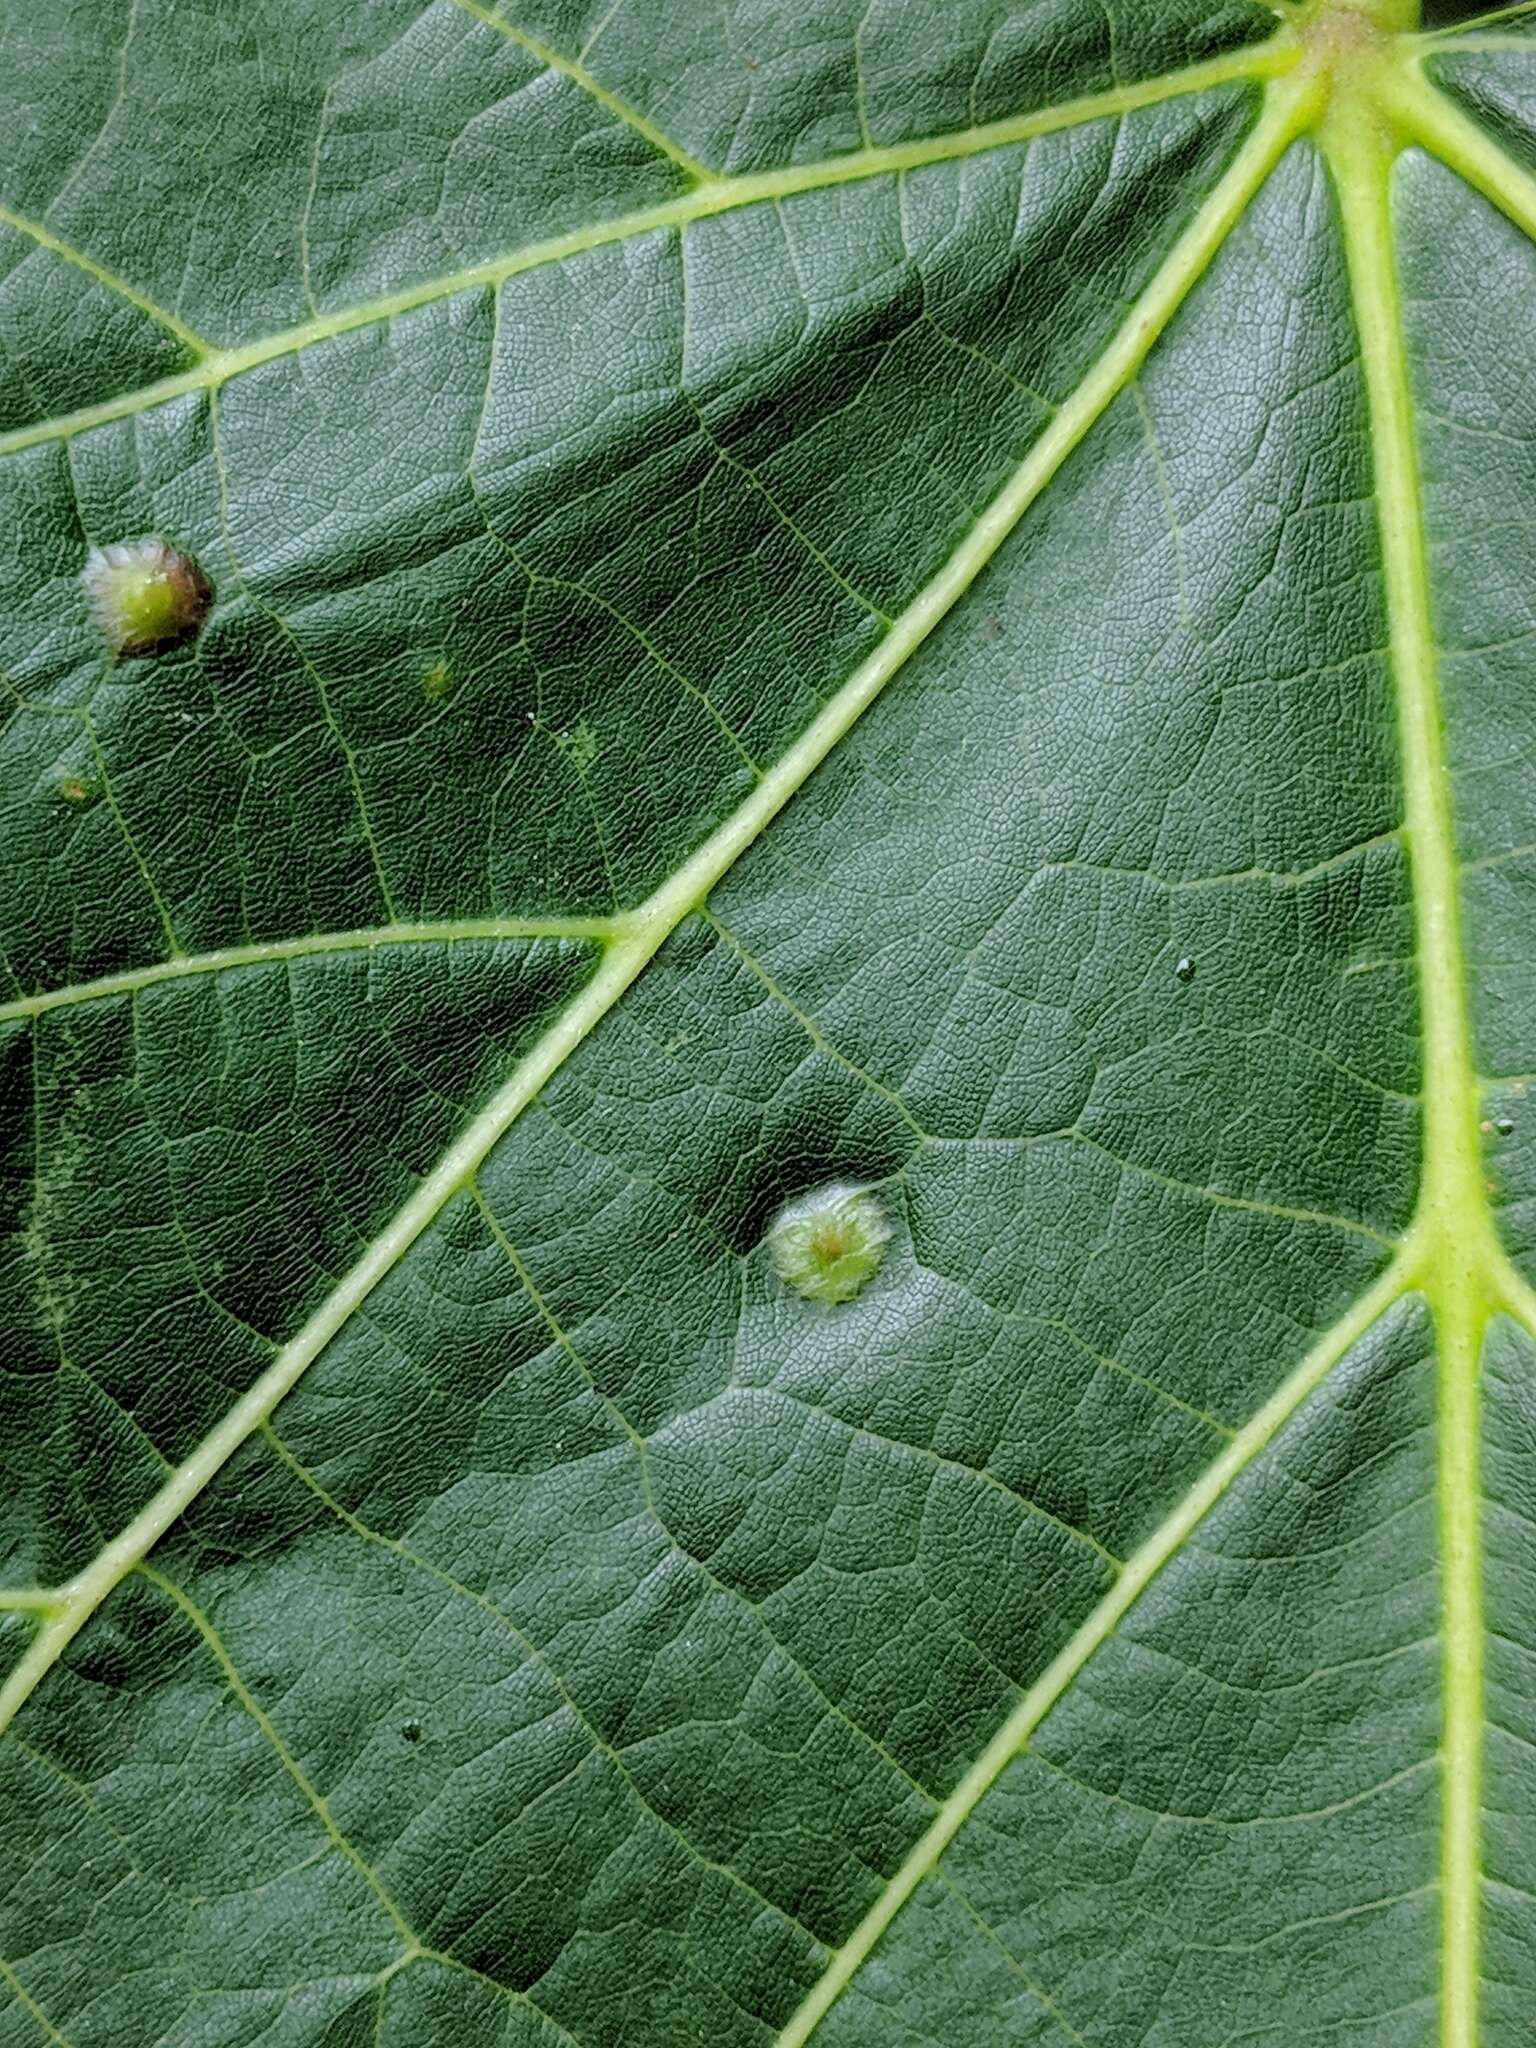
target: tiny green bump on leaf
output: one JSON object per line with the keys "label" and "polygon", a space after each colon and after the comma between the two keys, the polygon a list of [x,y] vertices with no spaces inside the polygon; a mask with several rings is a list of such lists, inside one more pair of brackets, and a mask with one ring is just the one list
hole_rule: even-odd
{"label": "tiny green bump on leaf", "polygon": [[82,575],[110,654],[115,658],[151,655],[186,641],[200,629],[212,600],[212,590],[196,561],[154,536],[92,549]]}
{"label": "tiny green bump on leaf", "polygon": [[586,717],[582,716],[573,730],[560,732],[556,737],[557,743],[578,775],[584,775],[592,765],[599,751],[596,733]]}
{"label": "tiny green bump on leaf", "polygon": [[441,701],[452,695],[456,687],[456,679],[447,661],[441,658],[425,672],[421,680],[422,695],[430,702]]}
{"label": "tiny green bump on leaf", "polygon": [[769,1251],[777,1274],[803,1298],[833,1306],[853,1300],[880,1269],[893,1229],[875,1193],[852,1183],[831,1183],[787,1204],[774,1219],[768,1234]]}

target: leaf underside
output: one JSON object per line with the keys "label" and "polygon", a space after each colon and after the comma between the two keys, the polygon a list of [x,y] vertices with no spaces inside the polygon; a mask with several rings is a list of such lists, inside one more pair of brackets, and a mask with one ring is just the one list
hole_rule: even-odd
{"label": "leaf underside", "polygon": [[[885,2048],[1518,2047],[1536,1999],[1536,1114],[1536,753],[1535,10],[1419,32],[1398,0],[1045,0],[545,1],[537,11],[461,0],[39,0],[0,26],[0,2048]],[[214,602],[195,638],[114,661],[80,578],[91,549],[156,536],[197,562]],[[782,1204],[832,1182],[870,1189],[890,1234],[873,1277],[835,1306],[787,1287],[764,1240]]]}

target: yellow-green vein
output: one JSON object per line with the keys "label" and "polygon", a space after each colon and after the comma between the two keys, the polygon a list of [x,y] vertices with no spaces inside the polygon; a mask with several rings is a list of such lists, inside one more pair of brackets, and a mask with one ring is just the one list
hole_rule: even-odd
{"label": "yellow-green vein", "polygon": [[452,0],[461,11],[525,50],[541,64],[567,77],[620,122],[630,127],[698,184],[712,179],[713,173],[621,97],[604,87],[579,59],[568,58],[478,0]]}
{"label": "yellow-green vein", "polygon": [[[1536,238],[1536,179],[1509,157],[1484,130],[1427,81],[1417,65],[1396,64],[1382,74],[1377,97],[1404,139],[1422,145],[1508,216],[1525,233]],[[1536,55],[1535,39],[1530,47]]]}
{"label": "yellow-green vein", "polygon": [[0,1022],[41,1015],[62,1008],[109,999],[172,981],[316,955],[426,945],[544,939],[605,943],[623,930],[622,918],[546,918],[489,917],[438,921],[410,922],[309,934],[287,939],[240,943],[198,954],[179,954],[161,961],[18,997],[0,1004]]}
{"label": "yellow-green vein", "polygon": [[97,284],[134,307],[172,336],[201,361],[214,353],[213,346],[178,318],[93,257],[54,234],[50,229],[9,207],[0,204],[0,223],[31,238],[41,247],[91,278]]}
{"label": "yellow-green vein", "polygon": [[682,197],[587,226],[330,313],[240,346],[216,350],[196,367],[61,416],[0,433],[0,456],[57,440],[191,393],[213,390],[242,372],[457,294],[498,285],[516,275],[646,233],[670,229],[742,207],[966,157],[1222,85],[1277,78],[1294,67],[1299,54],[1293,42],[1281,35],[1268,43],[1152,79],[932,139],[876,148],[771,172],[711,180]]}
{"label": "yellow-green vein", "polygon": [[1118,1580],[1027,1692],[948,1799],[780,2035],[777,2048],[803,2048],[867,1960],[886,1931],[925,1880],[936,1871],[945,1852],[984,1795],[1152,1581],[1286,1421],[1403,1292],[1406,1269],[1397,1260],[1299,1363],[1287,1380],[1218,1456],[1155,1532],[1127,1562]]}
{"label": "yellow-green vein", "polygon": [[248,1687],[227,1646],[211,1620],[181,1586],[151,1566],[142,1563],[137,1567],[140,1576],[172,1602],[193,1627],[239,1707],[249,1716],[284,1771],[314,1813],[335,1852],[354,1869],[385,1912],[401,1942],[401,1952],[384,1974],[391,1975],[415,1960],[433,1961],[478,1978],[555,2030],[573,2048],[581,2047],[565,2028],[525,1991],[492,1979],[452,1955],[432,1948],[420,1938],[370,1862],[339,1826],[324,1795],[283,1738],[275,1723]]}
{"label": "yellow-green vein", "polygon": [[69,2038],[56,2028],[43,2010],[31,1996],[15,1971],[4,1959],[0,1959],[0,1982],[6,1985],[21,2006],[36,2023],[47,2040],[58,2048],[72,2048]]}
{"label": "yellow-green vein", "polygon": [[529,1051],[340,1283],[176,1472],[70,1585],[0,1689],[0,1729],[6,1725],[107,1594],[141,1561],[251,1433],[267,1418],[368,1296],[471,1178],[484,1158],[575,1049],[589,1036],[684,918],[702,906],[710,891],[852,727],[975,581],[1071,451],[1130,381],[1315,104],[1316,81],[1304,78],[1277,83],[1256,126],[1096,363],[938,573],[925,585],[874,650],[732,815],[630,916],[585,987]]}
{"label": "yellow-green vein", "polygon": [[1434,1311],[1439,1343],[1438,1509],[1442,1598],[1442,2041],[1445,2048],[1474,2048],[1478,2035],[1480,1785],[1484,1712],[1478,1361],[1491,1299],[1490,1279],[1502,1266],[1482,1177],[1476,1068],[1470,1041],[1455,843],[1436,669],[1416,438],[1393,237],[1391,182],[1396,151],[1371,107],[1345,104],[1325,123],[1324,144],[1337,194],[1367,398],[1390,647],[1398,708],[1406,838],[1410,855],[1418,952],[1425,1116],[1421,1194],[1410,1242],[1420,1281]]}

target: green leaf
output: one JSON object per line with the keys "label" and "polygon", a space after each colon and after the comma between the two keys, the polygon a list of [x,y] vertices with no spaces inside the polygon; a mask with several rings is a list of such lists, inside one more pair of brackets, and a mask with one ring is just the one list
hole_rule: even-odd
{"label": "green leaf", "polygon": [[1407,0],[930,0],[511,1],[39,0],[0,26],[0,1134],[0,2048],[1228,2048],[1525,2048],[1536,1991],[1536,1275],[1532,508],[1536,501],[1536,8],[1414,10]]}

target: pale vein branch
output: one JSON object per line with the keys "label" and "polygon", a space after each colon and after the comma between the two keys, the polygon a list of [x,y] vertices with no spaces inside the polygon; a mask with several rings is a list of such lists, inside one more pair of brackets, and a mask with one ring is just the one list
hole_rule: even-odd
{"label": "pale vein branch", "polygon": [[648,118],[612,91],[604,87],[579,59],[568,58],[478,0],[452,0],[461,11],[518,45],[542,64],[570,79],[607,111],[636,132],[698,184],[711,180],[715,174],[658,128]]}
{"label": "pale vein branch", "polygon": [[858,151],[826,160],[762,173],[713,179],[682,197],[588,226],[328,314],[240,346],[216,351],[197,367],[67,414],[0,434],[0,456],[59,439],[191,393],[214,390],[236,374],[460,293],[499,285],[511,277],[647,233],[671,229],[735,209],[974,155],[1231,83],[1255,83],[1290,72],[1299,57],[1295,44],[1279,37],[1272,42],[1147,80],[939,137]]}
{"label": "pale vein branch", "polygon": [[215,1626],[180,1585],[143,1562],[138,1567],[141,1577],[174,1603],[196,1631],[238,1704],[250,1717],[321,1824],[333,1848],[355,1868],[392,1923],[403,1943],[411,1950],[421,1949],[421,1941],[385,1888],[377,1873],[340,1829],[324,1797],[285,1742],[269,1716],[250,1691]]}
{"label": "pale vein branch", "polygon": [[1382,102],[1408,139],[1429,151],[1503,212],[1525,234],[1536,240],[1536,180],[1474,121],[1441,92],[1427,82],[1416,67],[1401,66],[1386,75],[1379,89]]}
{"label": "pale vein branch", "polygon": [[[1480,46],[1479,39],[1485,31],[1496,31],[1508,24],[1518,24],[1536,14],[1536,0],[1513,0],[1513,4],[1494,7],[1471,19],[1428,32],[1416,39],[1423,46],[1456,49],[1468,47],[1475,49]],[[1536,49],[1536,45],[1523,41],[1519,47]]]}
{"label": "pale vein branch", "polygon": [[49,2043],[56,2044],[56,2048],[73,2048],[69,2039],[53,2025],[44,2011],[31,1996],[14,1970],[4,1959],[0,1959],[0,1982],[6,1985],[21,2006],[38,2026]]}
{"label": "pale vein branch", "polygon": [[85,1622],[123,1577],[142,1560],[253,1431],[262,1424],[366,1299],[467,1183],[506,1131],[617,1002],[680,923],[694,912],[974,583],[1088,430],[1133,379],[1154,345],[1315,105],[1316,82],[1305,77],[1276,85],[1260,120],[1093,367],[941,569],[897,619],[882,641],[735,811],[630,918],[585,987],[533,1046],[339,1284],[196,1450],[61,1596],[60,1611],[43,1626],[0,1690],[0,1729],[8,1723]]}
{"label": "pale vein branch", "polygon": [[1029,1690],[949,1798],[779,2038],[778,2048],[802,2048],[852,1981],[898,1914],[928,1877],[985,1794],[1154,1579],[1297,1409],[1403,1293],[1408,1269],[1400,1257],[1318,1343],[1205,1472],[1156,1531],[1131,1558],[1119,1578]]}
{"label": "pale vein branch", "polygon": [[77,983],[44,990],[0,1003],[0,1023],[117,997],[168,982],[225,972],[233,969],[324,954],[477,941],[540,940],[606,942],[623,930],[623,920],[614,918],[493,918],[393,923],[380,926],[309,934],[287,939],[237,944],[194,955],[181,955]]}
{"label": "pale vein branch", "polygon": [[149,298],[130,283],[86,253],[56,235],[43,224],[7,206],[0,205],[0,223],[30,238],[43,248],[86,275],[104,289],[135,307],[200,359],[206,359],[215,353],[213,346],[174,315]]}
{"label": "pale vein branch", "polygon": [[[726,1863],[711,1857],[664,1809],[640,1781],[620,1748],[609,1740],[545,1650],[486,1592],[475,1588],[398,1537],[385,1534],[359,1518],[335,1498],[269,1423],[262,1433],[274,1456],[326,1509],[363,1542],[384,1549],[456,1597],[476,1606],[516,1644],[523,1657],[542,1673],[579,1726],[595,1754],[601,1755],[626,1787],[638,1808],[698,1866],[719,1877],[725,1886],[739,1892],[820,1947],[826,1946],[812,1928]],[[508,1243],[482,1200],[481,1207],[499,1243]]]}

